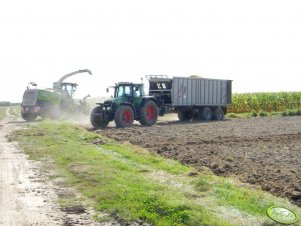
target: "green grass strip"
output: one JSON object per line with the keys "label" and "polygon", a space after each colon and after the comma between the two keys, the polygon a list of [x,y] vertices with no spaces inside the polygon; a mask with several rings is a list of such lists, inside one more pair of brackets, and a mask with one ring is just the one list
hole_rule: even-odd
{"label": "green grass strip", "polygon": [[193,176],[187,176],[190,172],[195,170],[172,160],[163,158],[144,149],[128,144],[121,144],[105,138],[93,132],[89,132],[80,127],[67,123],[57,123],[49,121],[45,121],[14,133],[10,138],[18,141],[21,146],[32,159],[52,162],[57,170],[63,174],[68,185],[74,187],[88,198],[95,201],[94,208],[108,213],[123,222],[129,223],[141,220],[153,225],[235,225],[243,222],[247,225],[269,222],[265,212],[270,205],[278,205],[290,207],[300,213],[300,209],[292,205],[286,200],[280,199],[258,190],[243,187],[228,179],[222,178],[206,172],[201,172]]}
{"label": "green grass strip", "polygon": [[6,111],[7,107],[0,107],[0,120],[2,120],[6,115]]}

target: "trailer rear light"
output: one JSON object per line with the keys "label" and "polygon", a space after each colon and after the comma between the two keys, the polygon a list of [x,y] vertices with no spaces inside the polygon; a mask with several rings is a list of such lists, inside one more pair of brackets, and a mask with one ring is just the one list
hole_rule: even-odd
{"label": "trailer rear light", "polygon": [[41,108],[37,106],[35,107],[34,108],[34,112],[38,112],[40,109]]}

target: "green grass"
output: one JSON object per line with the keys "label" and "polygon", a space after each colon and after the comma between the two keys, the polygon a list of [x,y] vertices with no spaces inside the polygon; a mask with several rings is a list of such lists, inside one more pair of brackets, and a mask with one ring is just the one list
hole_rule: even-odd
{"label": "green grass", "polygon": [[19,116],[20,118],[20,106],[19,105],[17,106],[10,106],[9,109],[9,114],[13,116],[18,118]]}
{"label": "green grass", "polygon": [[282,113],[282,116],[301,116],[301,109],[296,109],[292,110],[284,111]]}
{"label": "green grass", "polygon": [[228,113],[226,116],[226,117],[231,118],[249,118],[252,116],[248,113]]}
{"label": "green grass", "polygon": [[228,113],[226,116],[226,117],[231,118],[247,118],[258,117],[259,115],[260,114],[254,111],[250,112],[244,113]]}
{"label": "green grass", "polygon": [[20,117],[20,106],[13,106],[1,107],[0,105],[0,120],[1,120],[6,116],[6,112],[8,108],[8,113],[13,116],[17,118]]}
{"label": "green grass", "polygon": [[260,117],[264,117],[268,116],[268,113],[264,111],[261,110],[258,114]]}
{"label": "green grass", "polygon": [[245,113],[229,113],[225,116],[228,118],[248,118],[263,117],[280,116],[301,116],[301,109],[294,109],[290,110],[286,110],[282,112],[268,112],[262,111],[262,110],[258,112],[254,111],[249,112]]}
{"label": "green grass", "polygon": [[6,111],[7,107],[0,107],[0,120],[1,120],[5,117],[6,113]]}
{"label": "green grass", "polygon": [[[280,199],[256,189],[251,189],[229,179],[218,177],[206,171],[199,172],[196,176],[189,176],[189,172],[196,172],[196,170],[169,159],[165,159],[142,148],[127,144],[121,144],[103,137],[93,132],[89,132],[77,126],[66,123],[57,123],[49,121],[45,121],[14,133],[10,138],[18,141],[21,146],[32,159],[51,162],[58,175],[64,177],[67,185],[74,187],[84,195],[87,199],[91,200],[95,209],[107,213],[121,221],[129,223],[142,220],[154,225],[237,225],[242,223],[246,225],[269,223],[265,210],[272,205],[287,206],[301,213],[299,208],[291,204],[286,200]],[[102,140],[103,145],[92,144]],[[69,201],[60,201],[65,204]],[[105,222],[104,218],[99,220]]]}

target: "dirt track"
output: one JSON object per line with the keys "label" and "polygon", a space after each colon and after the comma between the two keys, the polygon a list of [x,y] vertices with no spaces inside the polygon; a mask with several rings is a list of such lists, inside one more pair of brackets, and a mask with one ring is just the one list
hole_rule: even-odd
{"label": "dirt track", "polygon": [[81,205],[68,208],[61,208],[57,203],[57,199],[66,197],[67,195],[75,197],[75,193],[70,189],[58,186],[50,181],[42,168],[45,170],[45,166],[37,162],[29,160],[22,150],[18,149],[17,145],[9,141],[7,137],[10,133],[24,125],[24,120],[18,121],[10,115],[0,122],[0,225],[7,226],[56,225],[62,225],[66,226],[77,225],[101,225],[92,219],[92,214]]}
{"label": "dirt track", "polygon": [[228,119],[220,122],[200,123],[180,123],[173,118],[164,119],[156,125],[152,127],[142,127],[136,124],[134,127],[125,129],[109,128],[105,130],[98,130],[97,132],[120,141],[127,141],[133,144],[147,148],[164,156],[178,160],[186,164],[194,165],[199,168],[206,167],[210,168],[216,175],[231,176],[236,176],[242,181],[261,186],[265,190],[282,197],[286,197],[301,207],[301,117],[266,117],[264,118],[240,119]]}

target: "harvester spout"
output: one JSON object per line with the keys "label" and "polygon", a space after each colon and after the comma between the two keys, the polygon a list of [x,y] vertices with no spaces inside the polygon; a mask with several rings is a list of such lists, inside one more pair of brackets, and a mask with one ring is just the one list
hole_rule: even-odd
{"label": "harvester spout", "polygon": [[90,74],[91,76],[92,74],[92,72],[90,70],[86,69],[81,69],[83,70],[79,70],[65,75],[58,80],[58,82],[55,82],[53,85],[53,89],[58,90],[56,89],[60,89],[62,82],[67,78],[79,73],[83,73],[86,72]]}

